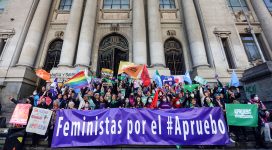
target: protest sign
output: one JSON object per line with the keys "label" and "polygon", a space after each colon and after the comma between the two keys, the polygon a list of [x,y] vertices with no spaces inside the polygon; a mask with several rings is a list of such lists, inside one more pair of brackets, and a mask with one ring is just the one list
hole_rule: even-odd
{"label": "protest sign", "polygon": [[102,68],[101,73],[101,77],[104,78],[109,78],[113,77],[113,70],[104,68]]}
{"label": "protest sign", "polygon": [[167,85],[171,86],[175,84],[174,76],[166,76],[162,75],[161,78],[163,84],[169,84]]}
{"label": "protest sign", "polygon": [[15,108],[12,116],[10,122],[11,124],[26,125],[27,123],[28,118],[29,114],[29,110],[31,107],[31,105],[29,104],[17,104]]}
{"label": "protest sign", "polygon": [[59,110],[57,113],[57,117],[53,136],[52,147],[67,147],[90,146],[128,145],[132,144],[135,145],[224,145],[229,143],[228,130],[226,126],[224,117],[221,108],[216,107],[214,108],[180,109],[166,109],[162,110],[144,109],[133,109],[119,108],[95,110],[89,111],[67,110]]}
{"label": "protest sign", "polygon": [[45,135],[46,132],[49,124],[52,113],[52,111],[47,109],[37,108],[39,107],[34,107],[31,114],[29,121],[26,128],[26,132],[35,133],[41,135]]}
{"label": "protest sign", "polygon": [[257,127],[258,123],[258,114],[257,105],[249,104],[226,104],[226,113],[228,125],[240,126]]}

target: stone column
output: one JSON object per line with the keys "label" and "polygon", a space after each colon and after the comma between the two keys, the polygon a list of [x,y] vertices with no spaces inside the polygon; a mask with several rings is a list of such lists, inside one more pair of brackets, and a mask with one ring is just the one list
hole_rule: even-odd
{"label": "stone column", "polygon": [[84,0],[73,0],[72,7],[70,13],[69,19],[67,25],[64,35],[64,41],[61,53],[60,61],[59,66],[62,66],[71,67],[73,64],[78,39],[81,21],[82,12]]}
{"label": "stone column", "polygon": [[93,41],[95,25],[96,18],[97,4],[97,0],[87,0],[86,3],[83,20],[82,22],[80,35],[78,48],[76,61],[76,65],[79,66],[89,67],[91,61],[91,57]]}
{"label": "stone column", "polygon": [[161,66],[165,67],[165,62],[164,49],[162,39],[161,22],[161,18],[159,10],[159,0],[149,0],[147,1],[148,5],[148,23],[149,39],[151,63],[152,66]]}
{"label": "stone column", "polygon": [[52,0],[40,0],[34,16],[28,31],[22,50],[17,66],[26,66],[33,67],[38,51],[42,37],[44,32],[45,26],[46,26],[49,13],[51,6]]}
{"label": "stone column", "polygon": [[251,0],[252,5],[258,18],[258,19],[261,24],[262,29],[267,40],[271,49],[272,49],[272,27],[271,29],[272,23],[272,17],[265,4],[263,0],[258,1],[254,0]]}
{"label": "stone column", "polygon": [[200,26],[196,12],[193,0],[181,0],[182,4],[182,7],[184,15],[184,19],[187,35],[189,43],[190,50],[192,57],[193,65],[194,69],[195,67],[204,66],[208,66],[207,57],[204,44],[202,35],[201,31]]}
{"label": "stone column", "polygon": [[136,64],[147,64],[147,53],[146,36],[146,29],[145,18],[144,5],[144,1],[142,0],[133,0],[133,62]]}

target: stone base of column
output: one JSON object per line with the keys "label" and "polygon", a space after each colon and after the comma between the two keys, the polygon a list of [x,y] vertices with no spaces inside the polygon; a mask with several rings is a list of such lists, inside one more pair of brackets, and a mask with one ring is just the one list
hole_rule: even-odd
{"label": "stone base of column", "polygon": [[59,63],[58,68],[72,68],[73,66],[69,64],[60,64]]}
{"label": "stone base of column", "polygon": [[215,82],[213,83],[217,82],[215,78],[214,79],[215,75],[215,69],[207,67],[208,66],[203,66],[199,67],[196,67],[194,68],[192,73],[190,74],[191,76],[192,81],[195,77],[195,76],[199,76],[204,78],[205,79],[209,81],[207,82]]}
{"label": "stone base of column", "polygon": [[75,67],[79,67],[81,69],[86,69],[84,68],[88,69],[92,67],[91,66],[82,64],[76,64]]}
{"label": "stone base of column", "polygon": [[[207,80],[210,85],[213,85],[217,83],[217,80],[215,79],[215,75],[216,73],[219,77],[220,83],[221,81],[224,85],[225,84],[230,82],[231,75],[232,73],[232,69],[225,70],[227,69],[223,68],[225,69],[219,69],[219,67],[216,71],[214,68],[204,67],[197,67],[199,68],[194,68],[192,73],[190,74],[192,79],[192,80],[196,77],[194,76],[198,76],[202,77]],[[235,69],[236,75],[237,73],[238,78],[241,78],[244,70],[240,69]]]}
{"label": "stone base of column", "polygon": [[163,64],[153,64],[149,67],[156,68],[164,68],[167,67]]}
{"label": "stone base of column", "polygon": [[[34,70],[28,67],[24,67],[20,66],[21,67],[15,67],[11,68],[7,71],[6,72],[5,77],[3,76],[0,77],[1,84],[0,96],[2,107],[2,117],[6,117],[8,123],[10,119],[14,109],[16,105],[14,103],[10,102],[9,97],[13,97],[16,99],[21,99],[29,97],[33,92],[36,88],[36,84],[37,78],[35,74]],[[1,72],[3,71],[2,69]],[[9,128],[9,123],[8,126]]]}
{"label": "stone base of column", "polygon": [[37,77],[34,70],[29,67],[21,66],[16,66],[18,67],[14,67],[7,69],[1,69],[0,71],[1,73],[5,72],[5,74],[1,74],[0,78],[1,84],[0,96],[2,107],[3,105],[2,109],[2,116],[7,117],[7,121],[8,123],[12,113],[14,109],[15,105],[11,102],[10,103],[9,97],[13,97],[16,99],[20,98],[20,99],[29,97],[33,92],[36,89]]}

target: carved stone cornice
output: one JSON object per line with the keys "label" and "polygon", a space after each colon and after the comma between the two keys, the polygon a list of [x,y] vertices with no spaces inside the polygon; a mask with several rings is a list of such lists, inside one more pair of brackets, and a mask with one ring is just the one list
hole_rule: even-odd
{"label": "carved stone cornice", "polygon": [[222,28],[223,29],[217,28],[214,29],[214,34],[219,37],[228,37],[231,33],[231,32],[227,30]]}

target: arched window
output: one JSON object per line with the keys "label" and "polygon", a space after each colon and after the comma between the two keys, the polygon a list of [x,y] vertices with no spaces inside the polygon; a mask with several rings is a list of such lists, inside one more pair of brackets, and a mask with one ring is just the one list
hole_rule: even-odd
{"label": "arched window", "polygon": [[70,11],[70,8],[71,10],[73,0],[61,0],[59,7],[59,10],[64,11]]}
{"label": "arched window", "polygon": [[103,8],[106,9],[129,9],[130,0],[104,0],[103,3]]}
{"label": "arched window", "polygon": [[165,59],[167,68],[169,68],[172,75],[180,75],[185,73],[185,69],[183,57],[182,48],[180,43],[175,39],[173,39],[171,38],[166,41],[164,45],[165,55]]}
{"label": "arched window", "polygon": [[176,8],[175,4],[175,0],[160,0],[160,8],[163,9],[175,9]]}
{"label": "arched window", "polygon": [[100,75],[100,72],[102,68],[106,68],[111,69],[114,71],[114,75],[117,75],[119,65],[120,61],[128,61],[128,59],[129,54],[128,47],[129,47],[127,39],[121,35],[117,34],[112,34],[103,38],[101,42],[100,41],[99,54],[97,72],[98,75]]}
{"label": "arched window", "polygon": [[61,51],[63,43],[63,40],[59,39],[54,41],[50,44],[47,54],[46,61],[44,67],[45,70],[49,72],[50,72],[51,69],[58,66],[60,58]]}

